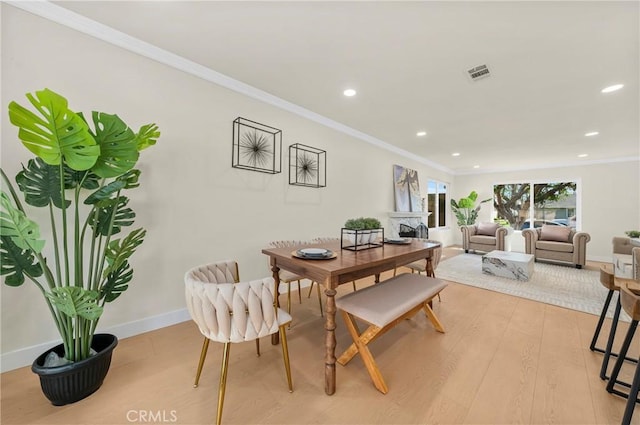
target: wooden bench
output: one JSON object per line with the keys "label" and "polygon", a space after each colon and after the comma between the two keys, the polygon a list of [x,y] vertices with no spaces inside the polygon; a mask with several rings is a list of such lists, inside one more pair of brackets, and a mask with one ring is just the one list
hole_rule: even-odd
{"label": "wooden bench", "polygon": [[[375,387],[384,394],[389,391],[379,369],[367,345],[402,321],[414,315],[422,309],[437,331],[444,333],[444,329],[431,307],[433,298],[448,285],[445,281],[431,277],[415,274],[405,273],[374,285],[336,299],[337,308],[340,309],[349,332],[354,342],[336,361],[344,366],[359,352]],[[361,334],[355,321],[356,318],[368,323],[369,327]]]}

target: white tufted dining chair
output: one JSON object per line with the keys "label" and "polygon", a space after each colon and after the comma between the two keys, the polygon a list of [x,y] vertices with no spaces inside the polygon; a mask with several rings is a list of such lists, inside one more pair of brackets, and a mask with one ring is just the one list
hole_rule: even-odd
{"label": "white tufted dining chair", "polygon": [[209,340],[223,343],[224,347],[220,377],[216,423],[221,423],[231,343],[236,343],[254,340],[279,332],[280,336],[289,391],[293,392],[285,327],[291,320],[291,316],[284,311],[275,307],[275,281],[272,277],[245,282],[227,282],[238,278],[237,265],[234,261],[224,261],[192,268],[184,276],[186,303],[191,317],[205,338],[194,387],[197,387]]}

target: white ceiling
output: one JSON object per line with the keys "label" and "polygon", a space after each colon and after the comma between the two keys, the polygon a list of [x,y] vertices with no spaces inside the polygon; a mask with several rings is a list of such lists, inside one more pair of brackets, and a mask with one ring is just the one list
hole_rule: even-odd
{"label": "white ceiling", "polygon": [[[639,3],[635,1],[437,2],[243,2],[133,2],[67,1],[55,3],[78,13],[395,146],[460,173],[543,167],[635,158],[640,157],[640,69]],[[466,69],[488,63],[492,76],[473,82],[466,76]],[[601,94],[601,88],[619,82],[626,86],[616,93]],[[341,92],[349,86],[359,93],[353,98],[344,97]],[[427,137],[415,137],[418,130],[427,130]],[[600,131],[597,137],[584,137],[589,131]]]}

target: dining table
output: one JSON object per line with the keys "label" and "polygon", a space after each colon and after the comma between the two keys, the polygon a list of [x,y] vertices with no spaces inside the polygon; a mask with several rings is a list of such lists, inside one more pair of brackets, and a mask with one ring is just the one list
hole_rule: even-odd
{"label": "dining table", "polygon": [[[336,358],[335,354],[336,342],[335,334],[336,324],[336,307],[335,298],[338,286],[359,279],[375,275],[375,283],[379,282],[381,273],[420,260],[427,260],[427,274],[434,274],[431,261],[435,249],[441,247],[439,243],[414,238],[392,243],[385,243],[380,246],[356,251],[341,248],[340,240],[330,242],[312,243],[295,246],[262,249],[262,253],[268,256],[277,289],[279,285],[279,270],[283,269],[322,285],[325,293],[325,319],[324,323],[325,333],[324,343],[325,347],[325,393],[332,396],[336,390]],[[333,254],[322,258],[299,258],[299,249],[325,249]],[[273,334],[272,344],[278,344],[278,334]]]}

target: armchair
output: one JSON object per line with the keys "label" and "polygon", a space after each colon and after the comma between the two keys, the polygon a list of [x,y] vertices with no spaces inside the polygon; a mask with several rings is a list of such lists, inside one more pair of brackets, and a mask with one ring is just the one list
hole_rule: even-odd
{"label": "armchair", "polygon": [[540,259],[572,263],[579,269],[586,264],[586,245],[590,240],[590,235],[585,232],[577,232],[571,228],[563,226],[551,226],[545,225],[540,228],[526,229],[521,232],[525,240],[525,247],[526,253],[534,255],[536,261]]}
{"label": "armchair", "polygon": [[476,225],[465,225],[461,227],[463,248],[467,254],[471,250],[477,250],[485,252],[489,252],[495,250],[505,251],[505,240],[508,233],[508,229],[495,223],[480,223]]}
{"label": "armchair", "polygon": [[638,261],[634,262],[632,258],[632,254],[640,258],[640,247],[632,244],[630,238],[626,237],[613,237],[612,241],[613,247],[613,254],[614,274],[617,276],[629,277],[640,281],[640,270],[638,270]]}

